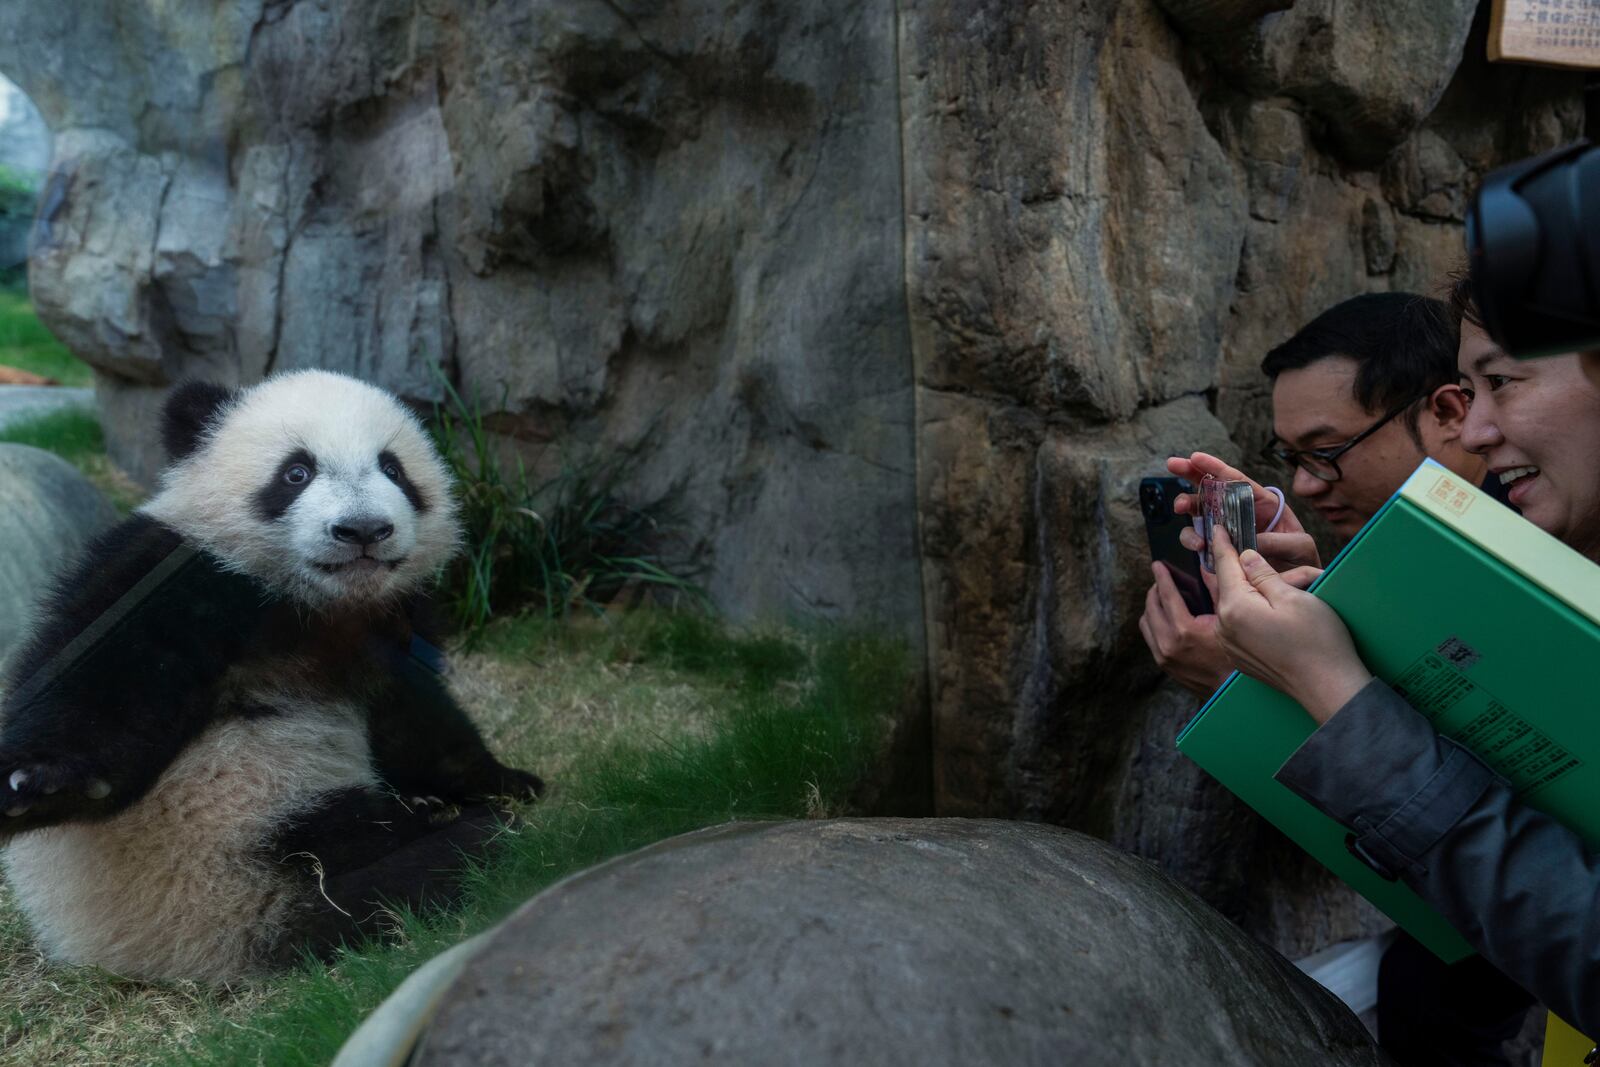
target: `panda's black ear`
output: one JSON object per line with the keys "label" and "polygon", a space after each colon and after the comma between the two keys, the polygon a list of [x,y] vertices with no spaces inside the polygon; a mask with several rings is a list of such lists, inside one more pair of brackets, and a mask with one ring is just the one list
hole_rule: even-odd
{"label": "panda's black ear", "polygon": [[163,443],[170,458],[175,461],[186,456],[196,448],[203,433],[222,407],[234,398],[236,392],[227,388],[206,382],[192,381],[178,385],[169,395],[163,409],[162,432]]}

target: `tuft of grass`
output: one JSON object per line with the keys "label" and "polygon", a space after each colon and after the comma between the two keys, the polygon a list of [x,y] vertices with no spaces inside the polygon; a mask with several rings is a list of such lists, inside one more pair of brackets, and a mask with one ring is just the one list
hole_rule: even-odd
{"label": "tuft of grass", "polygon": [[471,871],[465,904],[452,912],[402,916],[397,940],[348,949],[329,965],[314,962],[238,993],[214,993],[181,983],[127,983],[90,968],[25,967],[0,903],[0,1062],[324,1065],[371,1010],[425,960],[501,919],[529,896],[566,875],[663,838],[732,819],[816,817],[843,813],[851,793],[880,757],[910,676],[904,648],[861,633],[796,634],[732,632],[711,619],[644,609],[623,616],[577,616],[561,626],[537,615],[492,621],[475,651],[458,656],[450,683],[505,761],[541,772],[552,792],[506,832],[499,854]]}
{"label": "tuft of grass", "polygon": [[42,375],[68,386],[87,386],[92,384],[92,371],[49,332],[37,316],[26,294],[13,289],[0,288],[0,364]]}
{"label": "tuft of grass", "polygon": [[90,411],[78,408],[69,408],[49,412],[16,421],[0,429],[0,442],[28,445],[52,452],[76,466],[107,498],[120,515],[126,516],[143,500],[144,492],[116,467],[106,455],[103,431],[96,416]]}
{"label": "tuft of grass", "polygon": [[618,488],[629,467],[627,457],[566,463],[557,475],[535,484],[519,458],[509,467],[496,450],[478,405],[467,404],[441,373],[446,403],[435,408],[435,442],[457,482],[467,540],[465,552],[446,578],[446,588],[452,591],[456,620],[471,642],[495,615],[533,609],[550,618],[565,618],[575,607],[597,608],[630,587],[652,587],[702,598],[694,584],[668,571],[658,552],[664,504],[633,505],[625,501]]}

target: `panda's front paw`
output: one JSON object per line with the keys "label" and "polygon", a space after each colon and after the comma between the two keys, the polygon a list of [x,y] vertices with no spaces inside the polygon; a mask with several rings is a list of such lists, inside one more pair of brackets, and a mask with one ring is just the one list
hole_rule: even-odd
{"label": "panda's front paw", "polygon": [[98,769],[81,760],[47,758],[0,750],[0,834],[8,834],[106,812],[113,785]]}

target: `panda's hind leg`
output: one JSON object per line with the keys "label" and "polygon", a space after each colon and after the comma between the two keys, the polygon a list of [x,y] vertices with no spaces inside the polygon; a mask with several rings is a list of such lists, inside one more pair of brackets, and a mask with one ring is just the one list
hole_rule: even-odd
{"label": "panda's hind leg", "polygon": [[288,870],[301,887],[297,902],[264,950],[269,965],[294,964],[307,950],[324,959],[340,946],[389,931],[392,908],[402,906],[415,910],[450,906],[460,901],[463,867],[469,859],[484,856],[506,823],[505,812],[483,805],[463,809],[455,818],[442,822],[437,812],[409,805],[390,794],[371,788],[353,788],[332,794],[279,835],[270,845],[269,857]]}

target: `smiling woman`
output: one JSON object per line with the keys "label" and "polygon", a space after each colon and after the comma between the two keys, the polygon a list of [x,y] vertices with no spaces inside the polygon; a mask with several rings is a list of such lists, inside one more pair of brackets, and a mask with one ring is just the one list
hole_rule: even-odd
{"label": "smiling woman", "polygon": [[1600,387],[1587,378],[1577,353],[1529,360],[1516,360],[1498,347],[1469,315],[1461,326],[1460,368],[1472,401],[1462,434],[1464,445],[1485,458],[1493,477],[1508,489],[1508,499],[1527,519],[1592,559],[1600,562]]}

